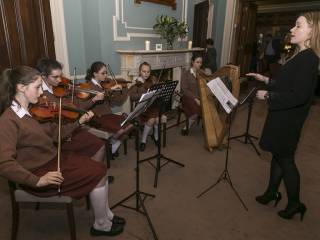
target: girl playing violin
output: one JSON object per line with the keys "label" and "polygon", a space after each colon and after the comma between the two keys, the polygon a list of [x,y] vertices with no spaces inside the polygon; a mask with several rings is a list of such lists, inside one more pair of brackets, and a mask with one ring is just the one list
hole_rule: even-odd
{"label": "girl playing violin", "polygon": [[[136,80],[136,82],[129,90],[129,95],[132,102],[135,102],[139,100],[142,94],[146,93],[149,88],[157,82],[156,77],[150,75],[151,71],[151,67],[149,63],[144,62],[139,65],[139,76]],[[146,146],[147,137],[151,129],[153,128],[153,138],[156,144],[158,140],[158,126],[159,120],[158,116],[159,112],[158,107],[154,105],[152,105],[141,115],[141,119],[144,124],[144,128],[141,140],[140,147],[140,151],[144,151]]]}
{"label": "girl playing violin", "polygon": [[90,105],[79,104],[80,108],[89,109],[95,113],[94,121],[100,125],[99,129],[114,134],[110,140],[112,147],[112,153],[114,154],[117,150],[121,143],[120,139],[123,134],[128,133],[132,127],[131,125],[126,126],[122,128],[120,125],[125,119],[124,115],[113,114],[111,107],[113,105],[121,105],[126,101],[127,97],[127,89],[122,89],[122,86],[116,83],[111,85],[112,80],[107,78],[107,66],[102,62],[98,61],[93,63],[87,71],[86,79],[90,89],[97,91],[103,92],[105,90],[109,92],[108,96],[102,95],[104,96],[96,100],[93,98]]}
{"label": "girl playing violin", "polygon": [[[51,59],[43,58],[38,61],[37,68],[41,73],[43,81],[42,82],[42,87],[43,93],[40,98],[40,102],[58,103],[59,98],[54,95],[53,88],[59,85],[61,81],[62,71],[62,67],[60,63],[55,60]],[[62,145],[62,150],[75,151],[81,154],[85,154],[100,145],[100,157],[102,162],[105,158],[105,149],[104,142],[100,139],[83,128],[78,128],[77,131],[73,132],[71,139],[71,141],[65,141]],[[71,103],[71,99],[68,95],[68,97],[62,99],[64,105],[67,105]],[[103,94],[95,96],[95,100],[100,99]]]}
{"label": "girl playing violin", "polygon": [[[61,172],[57,172],[57,149],[54,143],[57,142],[58,125],[52,122],[48,122],[41,124],[37,121],[33,119],[28,110],[29,105],[37,102],[39,97],[42,93],[42,80],[39,70],[24,66],[20,66],[12,69],[8,69],[3,72],[0,79],[0,125],[5,127],[0,128],[0,175],[5,177],[10,180],[22,184],[27,191],[33,194],[43,197],[58,195],[58,186],[60,186],[60,194],[76,198],[80,198],[89,194],[93,208],[95,219],[90,231],[91,235],[96,236],[102,235],[111,236],[120,234],[123,230],[125,222],[123,218],[115,216],[110,209],[108,203],[108,182],[106,178],[106,168],[94,155],[91,159],[88,155],[82,155],[78,152],[72,151],[62,152],[62,159]],[[89,121],[93,116],[93,112],[88,112],[80,117],[79,121],[74,122],[62,127],[62,138],[65,138],[78,129],[79,125]],[[90,150],[93,156],[94,151]]]}

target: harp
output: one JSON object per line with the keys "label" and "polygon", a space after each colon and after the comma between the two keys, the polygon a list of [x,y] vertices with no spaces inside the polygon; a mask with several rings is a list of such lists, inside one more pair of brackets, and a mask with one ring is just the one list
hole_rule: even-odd
{"label": "harp", "polygon": [[220,68],[214,73],[211,75],[206,75],[203,71],[199,71],[197,76],[198,80],[199,90],[201,104],[203,127],[206,147],[211,153],[214,148],[220,148],[226,139],[227,121],[227,114],[223,110],[219,111],[218,104],[219,104],[208,87],[206,86],[207,82],[217,77],[224,78],[230,81],[230,84],[232,87],[231,91],[234,97],[239,99],[240,83],[239,79],[240,75],[239,67],[232,65],[227,65]]}

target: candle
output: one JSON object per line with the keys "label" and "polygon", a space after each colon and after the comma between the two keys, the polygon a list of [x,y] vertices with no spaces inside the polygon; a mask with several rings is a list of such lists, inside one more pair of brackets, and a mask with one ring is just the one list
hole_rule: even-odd
{"label": "candle", "polygon": [[188,49],[192,49],[192,41],[188,41]]}
{"label": "candle", "polygon": [[150,49],[150,41],[146,40],[145,43],[145,50],[149,51]]}

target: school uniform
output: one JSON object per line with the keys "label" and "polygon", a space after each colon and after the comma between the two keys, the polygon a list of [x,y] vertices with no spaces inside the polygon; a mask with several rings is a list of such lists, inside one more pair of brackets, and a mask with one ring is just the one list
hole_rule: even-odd
{"label": "school uniform", "polygon": [[181,88],[183,96],[182,97],[182,108],[188,118],[195,114],[200,115],[201,113],[201,109],[194,99],[196,98],[200,100],[199,88],[196,76],[196,74],[191,67],[190,70],[187,70],[182,73],[181,80]]}
{"label": "school uniform", "polygon": [[[51,122],[41,124],[31,116],[27,110],[21,107],[14,101],[11,106],[0,116],[0,125],[5,127],[0,128],[0,175],[8,179],[23,185],[28,191],[35,195],[43,197],[53,196],[58,194],[58,187],[54,185],[38,188],[36,185],[41,177],[50,171],[57,171],[57,150],[56,145],[58,137],[58,124]],[[85,196],[94,189],[99,182],[106,174],[106,167],[102,163],[94,161],[85,155],[81,155],[77,152],[66,151],[62,151],[61,158],[61,170],[64,180],[61,186],[61,194],[75,198],[79,198]],[[73,132],[79,128],[79,122],[74,122],[62,126],[62,140],[71,136]]]}
{"label": "school uniform", "polygon": [[[85,155],[90,157],[94,155],[105,143],[100,139],[83,128],[79,128],[71,134],[71,138],[67,139],[63,143],[61,148],[65,151],[75,151],[82,155]],[[43,90],[43,94],[39,100],[39,104],[54,103],[59,107],[59,98],[54,95],[52,91],[43,80],[42,86]],[[63,98],[63,104],[67,105],[71,103],[71,99],[71,97]]]}

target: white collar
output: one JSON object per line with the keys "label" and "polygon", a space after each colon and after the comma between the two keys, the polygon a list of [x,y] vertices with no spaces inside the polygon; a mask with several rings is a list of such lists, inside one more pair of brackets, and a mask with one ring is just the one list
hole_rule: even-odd
{"label": "white collar", "polygon": [[196,76],[196,72],[194,72],[193,68],[190,68],[190,72],[195,78]]}
{"label": "white collar", "polygon": [[144,80],[141,76],[138,76],[135,81],[136,83],[139,82],[144,83],[145,82],[145,78]]}
{"label": "white collar", "polygon": [[27,110],[20,106],[18,104],[16,101],[12,101],[11,108],[16,114],[19,118],[21,118],[25,116],[26,115],[32,116],[31,115]]}
{"label": "white collar", "polygon": [[42,89],[43,91],[47,91],[51,93],[52,95],[53,93],[53,92],[51,88],[49,88],[49,87],[43,79],[42,81]]}
{"label": "white collar", "polygon": [[101,89],[102,87],[98,81],[96,79],[92,78],[91,80],[93,84],[99,86]]}

